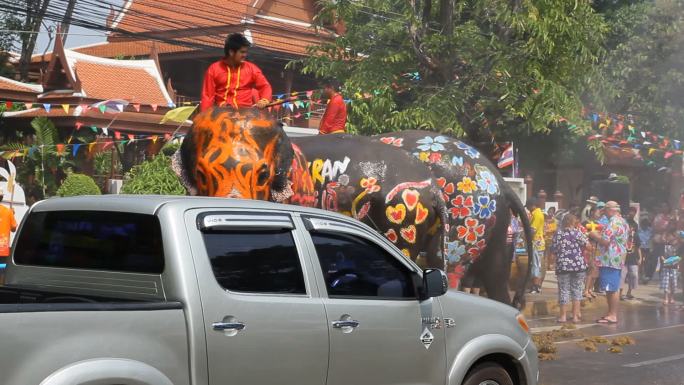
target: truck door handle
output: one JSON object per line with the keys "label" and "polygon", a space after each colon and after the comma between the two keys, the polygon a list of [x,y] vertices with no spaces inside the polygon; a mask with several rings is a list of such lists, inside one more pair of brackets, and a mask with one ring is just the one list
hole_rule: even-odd
{"label": "truck door handle", "polygon": [[346,328],[355,328],[359,326],[359,322],[355,320],[340,320],[336,321],[333,321],[332,324],[333,328],[339,329]]}
{"label": "truck door handle", "polygon": [[245,328],[245,324],[241,322],[216,322],[212,324],[213,329],[221,331],[230,330],[240,331],[244,329]]}

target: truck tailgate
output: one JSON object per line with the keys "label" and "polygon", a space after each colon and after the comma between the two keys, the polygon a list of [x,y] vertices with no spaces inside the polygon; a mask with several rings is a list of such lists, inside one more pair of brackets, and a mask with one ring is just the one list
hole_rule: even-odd
{"label": "truck tailgate", "polygon": [[73,364],[88,360],[90,369],[97,374],[100,368],[109,364],[97,359],[121,358],[139,362],[160,372],[173,384],[189,384],[188,351],[185,318],[180,303],[152,303],[146,304],[134,303],[128,306],[124,303],[107,304],[98,303],[94,304],[34,304],[0,305],[0,312],[4,306],[5,312],[0,313],[0,339],[2,343],[0,351],[0,374],[3,384],[12,385],[39,384],[49,376]]}

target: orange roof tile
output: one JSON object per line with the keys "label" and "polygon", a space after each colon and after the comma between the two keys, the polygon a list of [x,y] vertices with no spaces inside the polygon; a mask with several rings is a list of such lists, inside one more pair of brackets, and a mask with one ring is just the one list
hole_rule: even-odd
{"label": "orange roof tile", "polygon": [[69,50],[65,50],[66,59],[74,78],[80,82],[83,95],[88,98],[105,100],[110,99],[123,99],[133,103],[156,104],[165,106],[173,102],[168,93],[155,62],[151,60],[118,60],[101,58],[82,54]]}
{"label": "orange roof tile", "polygon": [[0,90],[21,92],[36,93],[36,94],[41,93],[43,89],[42,86],[38,85],[31,84],[19,82],[5,77],[0,77]]}

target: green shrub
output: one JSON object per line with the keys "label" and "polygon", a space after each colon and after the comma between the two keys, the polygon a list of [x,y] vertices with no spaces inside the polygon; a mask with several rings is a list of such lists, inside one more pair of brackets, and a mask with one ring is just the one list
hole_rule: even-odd
{"label": "green shrub", "polygon": [[101,191],[93,179],[87,175],[74,173],[69,173],[57,191],[57,196],[65,197],[85,195],[101,195]]}
{"label": "green shrub", "polygon": [[180,148],[181,144],[180,142],[169,142],[163,146],[160,151],[163,155],[167,156],[171,156]]}
{"label": "green shrub", "polygon": [[160,154],[152,159],[135,166],[125,175],[123,185],[121,191],[122,194],[144,194],[167,195],[186,195],[186,191],[179,179],[171,168],[171,159],[163,154]]}

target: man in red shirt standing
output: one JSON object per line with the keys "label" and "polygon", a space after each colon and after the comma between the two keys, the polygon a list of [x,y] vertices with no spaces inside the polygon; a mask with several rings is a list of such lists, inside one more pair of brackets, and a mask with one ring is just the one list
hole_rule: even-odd
{"label": "man in red shirt standing", "polygon": [[346,105],[342,96],[338,91],[338,85],[333,81],[329,81],[324,84],[323,93],[328,98],[328,104],[325,112],[322,118],[319,128],[319,134],[323,134],[344,133],[346,124],[347,114]]}
{"label": "man in red shirt standing", "polygon": [[[234,108],[247,108],[252,107],[265,108],[272,99],[272,87],[259,68],[253,63],[246,61],[248,50],[251,44],[242,34],[235,33],[228,36],[225,42],[224,49],[225,57],[210,65],[205,74],[202,91],[200,110],[203,111],[213,106],[230,106]],[[258,96],[256,100],[253,93],[255,89]]]}

